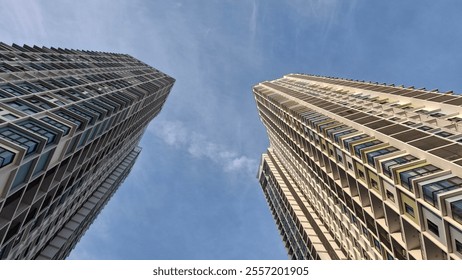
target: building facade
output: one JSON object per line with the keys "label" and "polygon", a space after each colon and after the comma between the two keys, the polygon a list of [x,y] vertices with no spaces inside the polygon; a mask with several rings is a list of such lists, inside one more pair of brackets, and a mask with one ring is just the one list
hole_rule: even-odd
{"label": "building facade", "polygon": [[87,51],[0,44],[0,259],[64,259],[69,253],[129,173],[140,151],[138,144],[148,123],[159,113],[174,83],[174,79],[128,55]]}
{"label": "building facade", "polygon": [[260,117],[267,130],[271,146],[262,157],[258,178],[291,259],[437,259],[450,260],[462,258],[462,96],[451,92],[443,93],[428,90],[310,75],[290,74],[276,80],[264,82],[254,86],[253,90]]}

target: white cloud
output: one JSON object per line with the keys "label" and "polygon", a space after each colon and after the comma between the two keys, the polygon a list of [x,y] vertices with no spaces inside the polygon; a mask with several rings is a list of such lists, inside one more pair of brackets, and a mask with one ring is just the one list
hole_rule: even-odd
{"label": "white cloud", "polygon": [[183,145],[187,142],[186,135],[187,137],[186,129],[182,123],[178,121],[174,121],[164,122],[159,121],[156,125],[158,126],[155,131],[157,136],[164,140],[168,145],[173,145],[178,146]]}
{"label": "white cloud", "polygon": [[257,160],[248,157],[230,149],[230,148],[210,140],[204,135],[189,129],[180,121],[173,121],[157,120],[147,129],[156,136],[161,139],[167,144],[185,150],[192,156],[199,159],[207,159],[221,166],[225,172],[244,172],[250,175],[254,174],[257,168]]}

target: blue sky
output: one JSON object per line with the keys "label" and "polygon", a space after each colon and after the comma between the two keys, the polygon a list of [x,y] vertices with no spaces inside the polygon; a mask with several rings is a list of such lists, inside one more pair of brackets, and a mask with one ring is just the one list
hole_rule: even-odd
{"label": "blue sky", "polygon": [[420,1],[264,0],[203,0],[187,1],[107,0],[53,1],[1,0],[0,41],[11,43],[127,53],[174,77],[176,83],[161,113],[149,126],[141,143],[143,150],[131,174],[71,254],[70,259],[286,259],[286,253],[255,176],[260,156],[268,146],[266,133],[259,119],[250,87],[259,82],[274,79],[288,73],[306,73],[340,77],[462,92],[461,64],[462,24],[460,1]]}

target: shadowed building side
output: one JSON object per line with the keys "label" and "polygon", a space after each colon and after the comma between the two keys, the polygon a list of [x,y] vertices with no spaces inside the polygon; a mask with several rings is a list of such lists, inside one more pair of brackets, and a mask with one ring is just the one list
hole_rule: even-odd
{"label": "shadowed building side", "polygon": [[148,124],[160,111],[174,83],[174,79],[128,55],[100,52],[12,45],[0,44],[0,259],[64,259],[69,253],[129,173],[140,151],[138,144]]}

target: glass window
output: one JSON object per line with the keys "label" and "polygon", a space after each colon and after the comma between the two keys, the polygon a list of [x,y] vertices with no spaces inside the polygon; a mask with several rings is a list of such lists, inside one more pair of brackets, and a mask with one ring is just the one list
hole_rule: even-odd
{"label": "glass window", "polygon": [[90,130],[89,128],[88,130],[84,131],[81,135],[79,141],[77,145],[77,147],[80,147],[84,145],[88,137]]}
{"label": "glass window", "polygon": [[378,140],[374,140],[372,141],[360,144],[354,146],[355,153],[357,157],[361,158],[361,150],[365,148],[369,147],[383,143],[382,141]]}
{"label": "glass window", "polygon": [[67,108],[65,108],[72,112],[86,119],[91,123],[93,123],[94,120],[92,116],[86,113],[80,109],[76,106],[72,106]]}
{"label": "glass window", "polygon": [[371,179],[371,184],[373,188],[378,189],[378,183],[373,179]]}
{"label": "glass window", "polygon": [[367,160],[369,164],[370,165],[374,167],[375,167],[375,157],[377,157],[386,154],[391,153],[398,150],[397,148],[393,147],[388,147],[382,149],[370,152],[366,154]]}
{"label": "glass window", "polygon": [[14,160],[15,155],[16,154],[2,147],[0,147],[0,168],[5,166],[9,164]]}
{"label": "glass window", "polygon": [[18,123],[18,125],[25,128],[30,131],[46,138],[47,138],[47,142],[46,144],[47,146],[53,143],[56,138],[57,134],[56,132],[51,131],[47,128],[36,121],[34,120],[29,120],[22,122]]}
{"label": "glass window", "polygon": [[415,217],[415,215],[413,207],[409,206],[408,204],[404,203],[405,208],[405,212],[407,213],[413,217]]}
{"label": "glass window", "polygon": [[36,106],[40,107],[46,110],[53,108],[49,105],[49,104],[38,98],[34,97],[35,98],[30,98],[26,100]]}
{"label": "glass window", "polygon": [[442,131],[435,134],[435,135],[446,138],[447,137],[454,135],[454,134],[444,131]]}
{"label": "glass window", "polygon": [[411,155],[405,155],[407,156],[403,156],[392,159],[382,162],[382,170],[385,175],[391,178],[391,167],[394,166],[402,164],[416,160],[417,158]]}
{"label": "glass window", "polygon": [[436,118],[437,118],[445,116],[447,116],[443,113],[436,112],[438,113],[433,113],[429,115]]}
{"label": "glass window", "polygon": [[462,254],[462,243],[460,242],[456,239],[455,238],[456,251],[460,254]]}
{"label": "glass window", "polygon": [[459,200],[451,203],[451,208],[452,218],[458,222],[462,224],[462,200]]}
{"label": "glass window", "polygon": [[437,236],[439,236],[439,230],[437,225],[431,221],[427,219],[427,227],[429,231],[433,233]]}
{"label": "glass window", "polygon": [[448,179],[432,183],[425,185],[422,186],[423,196],[424,196],[424,200],[430,203],[431,205],[436,206],[437,204],[437,195],[457,188],[461,188],[462,186],[462,179],[458,177],[453,177]]}
{"label": "glass window", "polygon": [[349,143],[368,137],[369,136],[365,134],[361,134],[361,135],[354,136],[343,140],[344,148],[348,150],[349,150]]}
{"label": "glass window", "polygon": [[23,89],[31,93],[37,93],[41,91],[40,89],[29,84],[25,83],[21,83],[16,85]]}
{"label": "glass window", "polygon": [[2,88],[2,90],[15,96],[25,95],[24,94],[24,93],[19,90],[16,89],[11,86],[7,85],[4,85],[0,87],[1,90]]}
{"label": "glass window", "polygon": [[350,129],[334,134],[334,141],[338,144],[339,144],[339,140],[341,136],[352,133],[357,132],[357,130],[355,129]]}
{"label": "glass window", "polygon": [[22,101],[21,100],[17,100],[15,101],[7,102],[6,104],[11,107],[15,109],[23,112],[27,114],[33,114],[38,112],[39,111],[31,107]]}
{"label": "glass window", "polygon": [[38,174],[40,172],[45,169],[48,162],[48,160],[52,152],[53,151],[50,151],[45,154],[41,155],[41,156],[35,168],[34,175]]}
{"label": "glass window", "polygon": [[0,129],[0,137],[7,139],[7,140],[26,148],[26,155],[30,155],[31,153],[35,152],[39,144],[39,141],[34,139],[31,137],[16,130],[16,129],[8,127],[5,127]]}
{"label": "glass window", "polygon": [[433,129],[432,127],[428,126],[424,126],[426,125],[419,127],[417,128],[424,131],[427,131]]}
{"label": "glass window", "polygon": [[82,127],[83,123],[82,121],[78,120],[75,118],[71,116],[67,113],[63,111],[56,111],[55,114],[77,125],[79,129]]}
{"label": "glass window", "polygon": [[387,198],[394,202],[395,202],[394,194],[388,190],[386,190],[386,194]]}
{"label": "glass window", "polygon": [[51,86],[47,85],[42,82],[33,82],[32,84],[36,87],[41,89],[42,91],[46,91],[54,89]]}
{"label": "glass window", "polygon": [[9,114],[2,115],[2,117],[8,120],[14,120],[19,118],[16,116],[16,115],[8,113]]}
{"label": "glass window", "polygon": [[86,110],[95,114],[96,116],[97,114],[97,118],[100,119],[102,114],[94,109],[82,103],[80,103],[79,106]]}
{"label": "glass window", "polygon": [[408,189],[412,191],[412,187],[411,180],[432,173],[436,172],[441,170],[441,169],[433,165],[424,165],[426,166],[419,167],[405,171],[404,171],[399,174],[401,181],[401,185]]}
{"label": "glass window", "polygon": [[41,120],[63,131],[63,135],[67,135],[69,133],[70,129],[71,128],[49,117],[44,117],[39,120]]}
{"label": "glass window", "polygon": [[32,160],[28,162],[19,167],[18,171],[15,176],[15,178],[12,185],[12,190],[16,189],[18,187],[28,179],[28,174],[29,176],[31,165],[32,167],[33,160]]}

